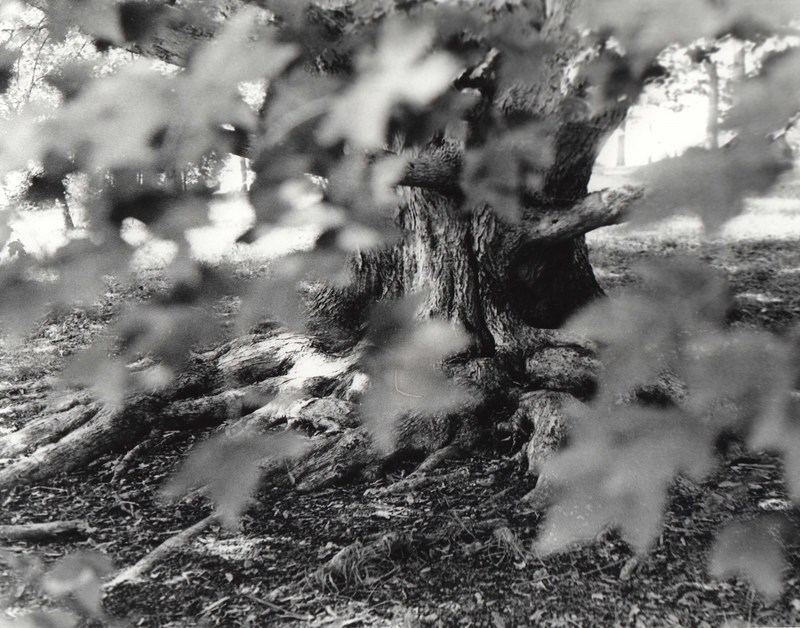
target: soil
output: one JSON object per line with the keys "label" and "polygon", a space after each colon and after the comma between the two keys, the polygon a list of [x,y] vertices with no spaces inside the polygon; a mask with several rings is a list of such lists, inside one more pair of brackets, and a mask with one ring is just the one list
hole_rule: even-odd
{"label": "soil", "polygon": [[[511,459],[498,452],[481,452],[466,460],[449,462],[433,473],[436,481],[422,489],[387,495],[370,490],[397,480],[406,469],[370,485],[354,484],[307,495],[266,485],[235,531],[212,527],[158,564],[141,583],[120,585],[105,597],[107,615],[135,626],[263,625],[462,625],[466,626],[567,625],[788,625],[800,623],[800,553],[790,550],[785,594],[769,606],[743,582],[714,580],[706,572],[706,557],[715,532],[729,520],[774,510],[796,515],[786,499],[779,460],[769,456],[728,456],[716,474],[700,486],[677,482],[660,540],[650,556],[637,566],[628,547],[613,533],[604,534],[592,544],[540,560],[530,549],[543,516],[519,502],[533,484],[532,477],[519,475]],[[0,547],[18,557],[39,556],[48,564],[75,550],[99,550],[109,555],[118,566],[130,565],[167,538],[208,516],[210,505],[197,494],[176,504],[163,504],[158,492],[189,448],[206,434],[184,434],[142,454],[118,487],[110,482],[117,455],[99,459],[83,472],[56,477],[46,485],[19,487],[0,497],[0,524],[79,518],[93,526],[89,538],[46,543],[15,543]],[[728,275],[736,302],[730,314],[732,324],[784,332],[797,322],[800,314],[800,241],[793,239],[704,243],[627,236],[592,240],[592,259],[604,286],[612,295],[636,280],[631,269],[644,258],[688,253],[701,257]],[[0,407],[37,398],[30,385],[58,372],[70,355],[102,332],[125,301],[147,298],[160,287],[158,275],[151,272],[129,287],[111,283],[103,301],[90,308],[52,314],[22,346],[0,346],[0,375],[6,398]],[[395,532],[407,539],[405,550],[355,565],[348,574],[320,574],[318,569],[344,547],[357,541],[365,542]],[[0,604],[7,607],[0,626],[32,609],[64,607],[25,582],[0,560]],[[0,427],[10,429],[26,418],[0,416]],[[219,316],[228,317],[233,304],[222,303]]]}

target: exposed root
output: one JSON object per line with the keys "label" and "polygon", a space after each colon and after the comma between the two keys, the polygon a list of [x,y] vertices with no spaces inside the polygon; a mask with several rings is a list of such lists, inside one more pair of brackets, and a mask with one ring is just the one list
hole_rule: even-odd
{"label": "exposed root", "polygon": [[15,541],[48,541],[73,536],[86,536],[90,530],[89,524],[82,520],[66,520],[49,522],[6,525],[0,525],[0,538]]}
{"label": "exposed root", "polygon": [[289,471],[294,481],[295,487],[299,492],[309,492],[322,489],[348,480],[358,476],[366,476],[377,475],[385,459],[373,446],[372,437],[366,428],[356,428],[343,433],[322,437],[309,449],[308,453],[290,466]]}
{"label": "exposed root", "polygon": [[[228,421],[235,421],[260,406],[270,396],[308,396],[304,389],[335,388],[354,366],[358,358],[358,350],[344,356],[328,356],[315,351],[305,337],[274,330],[268,335],[258,334],[234,340],[210,352],[199,354],[187,370],[168,389],[151,394],[134,394],[119,408],[101,407],[84,392],[75,393],[65,400],[60,398],[46,414],[31,421],[21,429],[0,438],[0,457],[8,460],[0,470],[0,488],[40,481],[58,473],[82,467],[100,456],[134,447],[154,430],[181,430],[210,427]],[[314,408],[304,407],[303,418],[316,417],[319,426],[325,422]]]}
{"label": "exposed root", "polygon": [[526,494],[520,500],[533,510],[539,512],[544,512],[554,501],[556,488],[550,480],[545,476],[540,475],[534,488]]}
{"label": "exposed root", "polygon": [[441,448],[435,451],[425,458],[421,464],[412,472],[411,476],[418,476],[426,473],[438,468],[446,461],[462,456],[464,452],[460,446],[453,444]]}
{"label": "exposed root", "polygon": [[383,535],[377,539],[367,543],[356,541],[345,547],[309,576],[311,582],[322,588],[331,588],[337,591],[340,587],[359,586],[376,578],[390,570],[393,558],[409,551],[412,545],[412,539],[404,533],[392,532]]}
{"label": "exposed root", "polygon": [[282,425],[312,433],[326,433],[337,432],[347,428],[357,427],[360,423],[355,406],[352,402],[332,396],[305,398],[299,398],[294,394],[277,397],[237,420],[226,426],[227,431],[234,433],[244,430],[253,430],[266,431]]}
{"label": "exposed root", "polygon": [[[313,491],[358,477],[369,480],[377,478],[387,464],[406,457],[429,456],[413,474],[386,492],[398,492],[420,488],[428,482],[424,475],[461,450],[470,451],[497,422],[508,421],[509,399],[519,396],[526,383],[510,379],[509,373],[523,377],[526,369],[558,391],[584,389],[589,376],[576,377],[564,364],[578,360],[589,372],[594,368],[588,349],[569,336],[540,329],[531,336],[541,359],[518,360],[520,356],[481,357],[447,363],[450,376],[476,392],[463,407],[448,414],[409,413],[395,424],[395,445],[389,452],[375,448],[370,431],[362,425],[356,403],[368,387],[368,379],[358,366],[365,346],[357,345],[344,354],[331,355],[320,352],[307,337],[275,329],[234,339],[213,350],[198,354],[173,384],[155,393],[131,395],[119,409],[102,407],[83,390],[53,402],[46,414],[33,420],[18,431],[0,438],[0,488],[41,481],[55,474],[79,468],[103,455],[122,451],[129,452],[119,461],[114,480],[119,481],[136,458],[151,445],[138,445],[152,433],[220,426],[232,435],[243,429],[265,431],[286,426],[312,435],[312,445],[302,458],[265,469],[265,476],[287,479],[300,491]],[[547,424],[529,413],[517,422],[529,423],[534,436],[546,433],[537,426]],[[568,392],[549,391],[541,399],[570,399]],[[559,422],[553,421],[551,437],[557,436]],[[133,372],[141,371],[145,359],[131,367]],[[509,359],[516,360],[516,368],[506,364]],[[550,446],[550,440],[540,440],[543,445]]]}
{"label": "exposed root", "polygon": [[26,453],[30,450],[55,442],[64,435],[80,427],[90,420],[99,410],[99,404],[90,402],[80,405],[76,403],[68,406],[63,410],[55,410],[53,414],[45,415],[30,421],[23,427],[0,438],[0,458],[9,458]]}
{"label": "exposed root", "polygon": [[159,430],[155,430],[147,440],[141,442],[126,453],[117,463],[114,468],[111,483],[116,486],[123,480],[128,471],[139,458],[147,452],[157,447],[172,443],[184,437],[181,432],[175,432],[165,435]]}
{"label": "exposed root", "polygon": [[185,545],[197,535],[216,521],[216,515],[210,515],[166,540],[138,561],[133,565],[120,571],[110,580],[104,584],[104,589],[108,591],[124,583],[141,581],[146,573],[171,552]]}
{"label": "exposed root", "polygon": [[38,399],[26,402],[17,404],[4,408],[0,408],[0,418],[6,419],[9,418],[16,418],[36,413],[44,409],[44,405]]}
{"label": "exposed root", "polygon": [[542,349],[526,359],[525,368],[527,379],[531,388],[544,390],[563,391],[580,398],[586,398],[594,392],[598,375],[602,367],[599,361],[590,354],[588,355],[582,350],[568,347]]}
{"label": "exposed root", "polygon": [[526,423],[531,435],[526,448],[528,467],[530,473],[538,473],[545,461],[556,451],[562,447],[567,438],[570,427],[570,419],[565,410],[570,404],[581,404],[569,393],[545,390],[541,390],[527,393],[521,397],[519,405],[513,417],[512,422]]}
{"label": "exposed root", "polygon": [[[427,456],[413,472],[406,477],[385,487],[372,489],[368,489],[364,494],[373,495],[379,495],[394,494],[413,491],[441,480],[447,476],[432,478],[427,475],[430,471],[437,469],[447,460],[463,455],[464,451],[459,445],[451,444],[436,450]],[[459,472],[455,472],[448,475],[454,475]]]}
{"label": "exposed root", "polygon": [[446,483],[466,474],[466,470],[462,469],[458,469],[449,473],[438,475],[433,475],[424,474],[416,475],[413,473],[401,480],[388,485],[384,487],[367,489],[364,496],[379,496],[406,493],[419,490],[437,483]]}

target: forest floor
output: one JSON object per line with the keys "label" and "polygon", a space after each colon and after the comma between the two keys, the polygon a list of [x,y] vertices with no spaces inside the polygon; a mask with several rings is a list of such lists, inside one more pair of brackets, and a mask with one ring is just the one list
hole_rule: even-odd
{"label": "forest floor", "polygon": [[[700,487],[676,484],[660,540],[648,559],[634,569],[629,548],[612,532],[591,545],[540,560],[530,549],[543,516],[518,501],[533,486],[530,477],[520,477],[509,459],[486,452],[465,461],[451,461],[433,473],[436,481],[422,490],[379,496],[368,490],[398,478],[387,478],[374,485],[355,484],[302,495],[283,488],[264,487],[236,533],[213,526],[157,564],[142,583],[121,585],[105,597],[108,615],[135,626],[263,625],[286,624],[322,626],[425,625],[504,626],[531,625],[790,625],[800,623],[800,551],[790,552],[785,595],[769,606],[743,582],[714,580],[706,573],[706,557],[715,531],[733,518],[771,511],[792,511],[785,494],[779,461],[768,456],[730,458]],[[48,564],[75,550],[101,550],[119,566],[131,565],[158,544],[210,514],[209,504],[197,496],[169,506],[158,501],[159,489],[200,435],[187,433],[143,454],[117,487],[110,480],[118,456],[101,457],[83,472],[62,475],[42,485],[18,487],[0,497],[0,524],[83,518],[92,527],[87,538],[45,543],[0,543],[6,559],[38,556]],[[800,229],[779,230],[771,235],[728,234],[724,240],[703,241],[687,226],[648,232],[609,230],[590,239],[591,255],[600,281],[613,295],[635,280],[632,269],[644,258],[691,254],[713,264],[728,276],[735,297],[732,324],[783,332],[800,320]],[[0,344],[0,383],[7,392],[0,404],[0,429],[10,429],[25,417],[10,416],[2,410],[13,402],[36,401],[35,383],[57,374],[67,358],[104,331],[125,303],[151,297],[162,285],[158,271],[141,271],[139,281],[127,286],[110,283],[103,300],[92,307],[53,314],[22,345]],[[0,561],[0,627],[32,609],[59,607]],[[356,541],[367,542],[388,533],[400,533],[410,540],[404,553],[354,563],[346,574],[317,571],[339,550]],[[798,221],[800,203],[768,202],[768,220]],[[218,315],[230,318],[232,302],[222,302]],[[505,526],[512,534],[496,532]]]}

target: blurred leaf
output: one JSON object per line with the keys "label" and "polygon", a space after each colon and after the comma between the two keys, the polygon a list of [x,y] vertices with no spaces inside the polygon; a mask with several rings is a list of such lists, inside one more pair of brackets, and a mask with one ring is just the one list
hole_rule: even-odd
{"label": "blurred leaf", "polygon": [[4,294],[0,303],[0,314],[6,331],[13,335],[23,333],[35,324],[48,308],[79,303],[92,303],[105,289],[105,277],[126,270],[130,255],[130,247],[122,240],[109,237],[98,245],[87,239],[71,240],[52,255],[38,261],[31,256],[22,258],[18,257],[11,263],[0,266],[0,290]]}
{"label": "blurred leaf", "polygon": [[576,27],[593,29],[603,40],[612,34],[630,57],[637,74],[650,64],[661,51],[671,44],[688,45],[700,39],[707,38],[715,39],[729,33],[739,35],[751,33],[758,21],[758,31],[780,30],[785,28],[791,17],[800,18],[800,11],[794,2],[769,2],[769,10],[763,3],[751,0],[735,0],[731,2],[717,2],[702,0],[673,0],[667,3],[660,0],[595,0],[582,3],[572,18]]}
{"label": "blurred leaf", "polygon": [[191,304],[168,304],[164,305],[150,305],[133,309],[119,323],[118,330],[124,349],[128,355],[152,355],[177,371],[184,367],[190,356],[190,350],[196,346],[208,343],[219,337],[220,329],[210,312]]}
{"label": "blurred leaf", "polygon": [[[201,89],[202,85],[222,87],[227,91],[238,86],[241,82],[265,78],[269,79],[278,76],[298,54],[296,46],[278,43],[269,37],[270,32],[259,28],[263,23],[261,11],[254,7],[245,7],[237,12],[231,19],[227,20],[223,29],[209,42],[199,48],[190,60],[190,79]],[[214,100],[214,94],[206,94]]]}
{"label": "blurred leaf", "polygon": [[600,357],[605,367],[599,384],[599,395],[611,400],[651,381],[666,369],[678,368],[677,362],[684,353],[683,344],[696,337],[703,338],[710,331],[722,325],[730,299],[726,284],[715,272],[691,260],[674,259],[669,262],[653,263],[641,266],[637,273],[644,282],[640,291],[632,291],[619,297],[595,302],[574,316],[565,326],[567,331],[586,337],[600,344]]}
{"label": "blurred leaf", "polygon": [[537,550],[545,554],[561,550],[573,543],[591,540],[609,526],[620,530],[623,538],[639,552],[646,552],[659,535],[669,487],[678,474],[685,473],[698,481],[714,467],[713,451],[715,432],[698,420],[675,409],[657,409],[642,407],[603,406],[595,403],[588,407],[568,409],[575,422],[570,445],[544,464],[541,475],[556,486],[555,503],[548,511],[543,529],[537,542]]}
{"label": "blurred leaf", "polygon": [[96,40],[118,44],[122,43],[124,39],[116,2],[110,2],[106,0],[49,0],[44,6],[49,33],[56,40],[63,40],[72,29],[79,29]]}
{"label": "blurred leaf", "polygon": [[789,407],[793,376],[786,344],[768,333],[755,331],[732,331],[704,334],[687,343],[681,375],[688,385],[687,405],[699,416],[705,414],[719,421],[718,425],[748,435],[756,450],[770,446],[768,434],[784,427]]}
{"label": "blurred leaf", "polygon": [[518,219],[521,209],[521,202],[525,194],[533,193],[541,187],[543,174],[552,162],[553,157],[546,125],[534,122],[492,136],[484,145],[467,151],[462,171],[461,184],[467,196],[466,206],[470,208],[488,205],[501,215],[512,220]]}
{"label": "blurred leaf", "polygon": [[434,36],[434,30],[423,26],[413,26],[397,20],[390,20],[384,27],[379,45],[372,54],[362,56],[359,62],[359,74],[357,80],[338,97],[319,131],[319,138],[326,143],[334,143],[343,138],[359,149],[370,150],[380,149],[384,144],[389,122],[394,106],[404,104],[420,108],[428,104],[449,88],[459,68],[454,58],[443,52],[429,52]]}
{"label": "blurred leaf", "polygon": [[240,83],[257,80],[270,80],[280,75],[298,54],[297,46],[279,43],[272,38],[272,31],[264,30],[261,12],[255,7],[245,7],[226,21],[225,25],[212,40],[199,47],[189,60],[189,70],[179,83],[177,116],[169,130],[165,143],[165,150],[173,150],[178,163],[196,161],[198,157],[213,151],[221,141],[221,136],[209,132],[226,124],[245,131],[253,130],[257,123],[256,113],[244,100],[239,89]]}
{"label": "blurred leaf", "polygon": [[[800,492],[800,472],[797,461],[800,457],[800,399],[792,393],[797,365],[785,340],[760,331],[729,330],[725,317],[731,299],[725,283],[714,272],[690,260],[648,265],[640,271],[644,285],[635,293],[591,305],[573,319],[566,329],[598,342],[603,369],[599,375],[598,392],[590,405],[571,408],[570,445],[544,466],[543,477],[556,485],[556,498],[539,543],[540,551],[556,551],[575,541],[588,540],[607,526],[616,527],[638,551],[645,551],[658,533],[669,486],[676,475],[684,473],[699,481],[713,468],[715,444],[720,434],[733,432],[745,436],[751,449],[784,452],[787,484],[794,499]],[[686,387],[671,392],[672,404],[661,410],[631,404],[630,391],[650,385],[665,374],[679,379]],[[766,577],[761,590],[775,590]]]}
{"label": "blurred leaf", "polygon": [[[643,287],[619,298],[595,303],[577,315],[567,324],[567,331],[589,337],[599,345],[602,364],[597,393],[589,406],[576,406],[569,411],[573,420],[569,446],[544,466],[543,476],[557,487],[555,505],[550,509],[538,548],[545,553],[558,550],[573,542],[589,540],[608,526],[619,529],[626,540],[638,551],[645,552],[659,533],[669,487],[676,476],[683,473],[699,481],[713,468],[715,443],[719,433],[734,426],[744,428],[785,416],[789,378],[786,354],[773,338],[752,332],[729,332],[724,318],[731,299],[725,282],[714,272],[693,261],[678,259],[642,267]],[[651,385],[667,374],[685,379],[689,389],[673,391],[675,407],[655,408],[632,403],[631,392]]]}
{"label": "blurred leaf", "polygon": [[89,387],[94,394],[108,411],[114,411],[122,407],[125,398],[129,391],[131,379],[127,368],[123,362],[112,357],[110,349],[106,343],[98,342],[89,348],[81,352],[69,362],[61,375],[62,380],[71,386]]}
{"label": "blurred leaf", "polygon": [[692,257],[675,256],[665,259],[654,258],[641,263],[635,267],[635,271],[642,281],[644,294],[668,308],[673,316],[683,321],[683,325],[692,330],[703,332],[709,329],[723,324],[733,297],[724,274]]}
{"label": "blurred leaf", "polygon": [[749,138],[749,141],[735,141],[733,146],[726,146],[716,150],[689,149],[682,156],[663,160],[640,169],[639,173],[646,187],[645,197],[637,203],[632,212],[632,223],[642,223],[669,217],[679,212],[692,211],[698,214],[708,229],[716,229],[743,211],[745,199],[750,196],[763,195],[791,166],[778,147],[764,138]]}
{"label": "blurred leaf", "polygon": [[[765,448],[781,452],[784,456],[784,476],[788,493],[791,500],[796,504],[800,503],[800,426],[798,422],[800,415],[797,406],[798,399],[794,398],[794,411],[789,422],[770,434],[762,435],[762,439],[767,442]],[[760,440],[756,444],[763,445]]]}
{"label": "blurred leaf", "polygon": [[675,0],[668,2],[657,0],[595,0],[580,5],[573,18],[574,23],[581,27],[590,28],[604,34],[610,32],[620,41],[625,50],[633,54],[653,57],[671,43],[688,44],[719,29],[721,14],[711,3],[703,0]]}
{"label": "blurred leaf", "polygon": [[630,58],[615,53],[607,52],[602,55],[583,65],[580,71],[582,79],[588,82],[588,91],[591,97],[592,111],[595,115],[600,115],[610,107],[616,106],[621,102],[636,103],[645,85],[649,82],[663,77],[667,70],[656,62],[640,67],[632,64]]}
{"label": "blurred leaf", "polygon": [[[266,147],[271,148],[292,139],[296,135],[300,135],[309,146],[316,144],[312,126],[326,113],[329,104],[335,93],[342,85],[341,79],[334,76],[326,76],[312,75],[302,69],[298,69],[276,80],[271,84],[264,109],[264,117],[265,135],[261,140]],[[299,151],[305,146],[295,146]],[[296,141],[290,143],[297,145]]]}
{"label": "blurred leaf", "polygon": [[42,132],[46,133],[49,149],[68,154],[79,151],[89,157],[90,165],[99,169],[132,168],[150,165],[159,156],[155,139],[169,124],[171,112],[175,110],[173,86],[167,78],[155,72],[148,63],[141,61],[128,65],[119,74],[94,80],[61,108],[56,117],[45,122]]}
{"label": "blurred leaf", "polygon": [[511,10],[503,12],[501,16],[489,22],[485,29],[485,35],[490,43],[502,53],[499,69],[499,88],[503,89],[518,85],[533,85],[540,77],[547,55],[556,51],[556,46],[542,38],[539,33],[542,22],[541,8],[535,3],[520,3]]}
{"label": "blurred leaf", "polygon": [[221,147],[228,148],[229,136],[220,129],[226,124],[245,132],[254,128],[257,122],[256,114],[244,101],[238,86],[245,81],[272,78],[281,73],[297,54],[295,47],[274,42],[262,28],[257,8],[246,8],[229,19],[214,39],[199,46],[191,59],[187,71],[170,77],[155,70],[149,62],[141,61],[130,63],[114,75],[102,77],[85,84],[84,71],[77,69],[52,79],[72,96],[51,120],[29,122],[45,135],[31,149],[85,155],[90,167],[102,170],[139,168],[161,170],[180,169]]}
{"label": "blurred leaf", "polygon": [[103,578],[113,571],[114,565],[109,557],[99,552],[89,551],[81,551],[66,556],[57,561],[53,567],[45,574],[42,580],[42,588],[48,594],[55,597],[62,597],[71,596],[85,613],[95,618],[103,618],[102,601],[103,594],[101,586]]}
{"label": "blurred leaf", "polygon": [[662,304],[653,301],[645,295],[624,295],[617,298],[601,301],[583,310],[567,323],[567,331],[589,338],[601,345],[600,356],[605,368],[599,393],[613,399],[651,381],[674,360],[676,321],[663,311]]}
{"label": "blurred leaf", "polygon": [[44,573],[45,569],[44,563],[40,557],[34,553],[19,553],[4,549],[0,549],[0,562],[8,567],[18,577],[27,584],[34,584],[38,582]]}
{"label": "blurred leaf", "polygon": [[396,209],[400,202],[400,198],[393,186],[404,176],[407,159],[401,156],[393,155],[372,159],[360,154],[352,154],[346,156],[331,170],[325,190],[325,199],[345,210],[349,219],[388,233],[394,233],[394,221]]}
{"label": "blurred leaf", "polygon": [[75,628],[80,623],[80,618],[73,614],[62,611],[57,610],[53,611],[37,611],[17,617],[5,624],[8,628]]}
{"label": "blurred leaf", "polygon": [[788,566],[784,556],[783,541],[794,527],[783,517],[766,516],[754,520],[729,524],[718,535],[710,554],[709,572],[713,577],[724,578],[739,576],[746,580],[769,602],[776,600],[783,591],[783,573]]}
{"label": "blurred leaf", "polygon": [[194,447],[178,472],[163,489],[164,497],[174,499],[195,488],[207,486],[210,498],[214,501],[217,513],[223,524],[235,530],[240,516],[247,506],[251,496],[258,486],[262,473],[262,465],[269,460],[278,461],[301,455],[308,445],[308,441],[295,433],[265,435],[250,433],[241,433],[234,436],[218,436]]}
{"label": "blurred leaf", "polygon": [[271,267],[269,275],[265,278],[256,280],[242,296],[242,303],[237,323],[240,330],[244,331],[265,320],[279,321],[291,329],[303,330],[306,322],[304,305],[300,290],[304,283],[324,282],[334,285],[344,285],[350,277],[349,267],[346,263],[347,259],[343,251],[332,247],[322,247],[310,251],[295,253],[276,260]]}
{"label": "blurred leaf", "polygon": [[363,359],[363,367],[370,379],[370,386],[362,401],[362,410],[378,447],[390,450],[395,438],[394,429],[397,421],[405,414],[416,412],[436,414],[457,408],[469,399],[469,391],[458,386],[446,376],[441,367],[443,360],[467,348],[469,337],[462,329],[449,322],[434,319],[419,321],[415,314],[421,300],[415,297],[376,306],[370,321],[368,336],[372,346]]}
{"label": "blurred leaf", "polygon": [[735,87],[733,107],[725,118],[724,127],[755,136],[765,136],[783,128],[800,108],[800,51],[791,49],[766,60],[760,74],[747,80]]}

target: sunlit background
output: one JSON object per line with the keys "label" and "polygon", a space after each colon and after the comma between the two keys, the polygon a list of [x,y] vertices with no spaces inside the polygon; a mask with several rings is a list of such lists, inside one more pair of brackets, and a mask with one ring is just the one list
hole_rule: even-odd
{"label": "sunlit background", "polygon": [[[636,180],[637,168],[682,154],[687,148],[723,145],[733,137],[720,123],[731,104],[734,81],[756,73],[765,55],[798,42],[784,38],[765,41],[756,48],[730,39],[713,46],[711,56],[702,61],[692,60],[685,50],[672,50],[663,55],[663,63],[671,72],[666,80],[650,86],[630,112],[623,126],[610,137],[599,155],[590,189],[612,187]],[[309,188],[291,187],[286,192],[309,223],[272,229],[250,245],[235,244],[237,237],[249,228],[254,216],[245,194],[252,177],[246,159],[230,155],[225,161],[216,202],[212,203],[209,226],[190,230],[189,237],[194,255],[208,261],[251,259],[263,261],[312,244],[320,228],[314,208],[319,202],[319,195]],[[56,97],[43,78],[65,58],[82,59],[98,63],[104,73],[131,61],[130,52],[113,51],[100,56],[86,40],[76,33],[57,45],[49,41],[36,10],[4,2],[0,22],[0,32],[9,42],[17,38],[31,38],[41,45],[25,46],[17,81],[0,100],[0,118],[8,118],[30,103],[54,106]],[[68,198],[67,209],[76,229],[67,230],[63,206],[56,204],[49,209],[19,211],[19,192],[24,186],[24,173],[6,178],[0,185],[0,211],[10,212],[11,247],[0,250],[0,263],[22,250],[29,255],[42,256],[53,252],[70,238],[85,237],[85,211],[74,198]],[[716,237],[738,238],[795,237],[800,233],[800,201],[795,191],[800,185],[779,185],[773,197],[750,201],[747,212],[729,223]],[[173,243],[154,241],[144,225],[133,219],[126,219],[125,238],[142,247],[135,260],[139,266],[156,267],[166,264],[177,249]],[[704,237],[700,222],[688,215],[648,228],[649,234],[697,238]],[[589,241],[614,236],[621,228],[612,227],[590,234]],[[797,156],[800,134],[795,127],[786,134]],[[785,178],[789,182],[796,176],[790,172]],[[710,129],[710,119],[716,120],[715,129]],[[164,65],[164,72],[175,71]]]}

